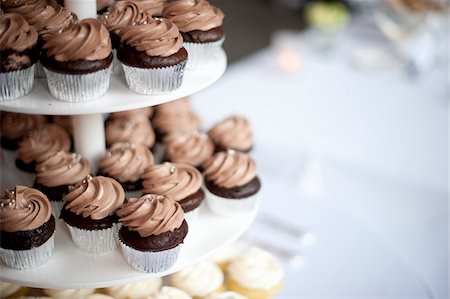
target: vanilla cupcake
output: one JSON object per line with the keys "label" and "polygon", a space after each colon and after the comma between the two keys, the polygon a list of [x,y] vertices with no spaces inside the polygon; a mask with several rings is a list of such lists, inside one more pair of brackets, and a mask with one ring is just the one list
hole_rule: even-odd
{"label": "vanilla cupcake", "polygon": [[226,285],[229,290],[237,292],[250,298],[261,299],[266,299],[274,297],[281,289],[284,272],[283,268],[277,260],[271,253],[255,247],[252,247],[235,259],[231,261],[226,270]]}
{"label": "vanilla cupcake", "polygon": [[31,130],[36,129],[42,127],[47,120],[46,116],[40,115],[33,115],[17,113],[7,112],[2,112],[1,119],[1,144],[2,148],[10,150],[17,150],[19,143]]}
{"label": "vanilla cupcake", "polygon": [[194,298],[205,298],[212,293],[225,290],[224,285],[224,276],[222,271],[214,263],[207,261],[202,261],[173,274],[169,277],[171,285],[180,289],[186,292]]}
{"label": "vanilla cupcake", "polygon": [[102,291],[109,295],[116,299],[146,299],[151,296],[157,293],[162,284],[162,278],[153,278],[151,279],[146,279],[146,280],[128,284],[110,287],[106,288]]}
{"label": "vanilla cupcake", "polygon": [[26,287],[22,287],[22,286],[0,281],[0,298],[11,298],[11,299],[15,298],[19,298],[19,297],[28,295],[30,293],[31,289]]}
{"label": "vanilla cupcake", "polygon": [[250,123],[247,118],[240,116],[231,116],[214,125],[209,131],[208,134],[210,136],[216,147],[216,151],[225,151],[231,149],[238,151],[245,152],[249,152],[253,149],[254,138],[252,130]]}
{"label": "vanilla cupcake", "polygon": [[238,256],[242,251],[243,250],[241,245],[237,242],[233,242],[233,243],[223,246],[213,251],[213,253],[210,257],[209,259],[216,264],[217,264],[224,272],[229,262]]}
{"label": "vanilla cupcake", "polygon": [[149,299],[192,299],[192,297],[187,293],[177,288],[168,286],[163,286],[159,291],[158,293],[150,297]]}
{"label": "vanilla cupcake", "polygon": [[148,117],[139,113],[131,117],[115,117],[109,118],[106,124],[106,128],[105,132],[107,145],[111,145],[117,142],[124,142],[132,144],[141,144],[148,148],[152,148],[155,142],[155,134]]}
{"label": "vanilla cupcake", "polygon": [[77,298],[83,298],[88,296],[94,294],[95,290],[96,289],[43,289],[43,293],[55,299]]}

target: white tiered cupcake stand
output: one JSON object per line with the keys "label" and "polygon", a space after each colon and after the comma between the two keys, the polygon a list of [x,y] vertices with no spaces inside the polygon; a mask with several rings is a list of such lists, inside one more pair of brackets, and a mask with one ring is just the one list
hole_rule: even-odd
{"label": "white tiered cupcake stand", "polygon": [[[153,274],[139,272],[128,266],[119,247],[112,253],[101,255],[92,255],[79,250],[73,243],[66,227],[61,221],[57,220],[54,257],[47,263],[31,270],[15,270],[0,264],[0,280],[25,286],[44,288],[96,288],[124,284],[154,277],[160,277],[177,271],[189,265],[206,258],[219,248],[232,242],[244,233],[257,214],[257,207],[249,214],[241,217],[227,218],[216,216],[203,204],[196,223],[191,227],[182,247],[176,264],[165,272]],[[106,94],[98,100],[85,103],[69,103],[56,100],[49,93],[45,79],[36,79],[33,91],[27,96],[8,102],[0,102],[0,110],[20,113],[54,115],[72,115],[74,131],[75,151],[89,160],[95,173],[99,158],[105,153],[104,119],[102,114],[157,105],[196,93],[212,84],[221,77],[226,68],[227,60],[223,50],[214,62],[202,69],[186,69],[182,86],[178,89],[168,94],[157,96],[146,96],[133,93],[128,89],[124,77],[111,76],[110,86]],[[14,174],[19,171],[14,166],[14,153],[3,150],[1,168],[2,187],[30,183],[18,181],[19,175]],[[96,17],[95,0],[66,0],[66,7],[75,12],[80,18]]]}

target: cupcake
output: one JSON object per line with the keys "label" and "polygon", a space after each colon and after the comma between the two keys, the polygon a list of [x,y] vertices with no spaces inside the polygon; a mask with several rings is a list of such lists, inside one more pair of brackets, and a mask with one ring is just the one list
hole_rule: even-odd
{"label": "cupcake", "polygon": [[152,165],[154,161],[152,153],[144,146],[139,144],[119,143],[114,143],[107,151],[106,155],[100,160],[99,169],[99,174],[114,178],[122,185],[126,192],[127,198],[134,197],[140,197],[142,194],[143,185],[141,177],[146,169]]}
{"label": "cupcake", "polygon": [[256,247],[252,247],[231,262],[228,266],[226,272],[226,285],[229,290],[237,292],[250,298],[261,299],[266,299],[274,297],[281,289],[284,271],[280,264],[272,254]]}
{"label": "cupcake", "polygon": [[43,289],[43,293],[55,299],[77,298],[83,298],[90,295],[94,294],[95,290],[96,289]]}
{"label": "cupcake", "polygon": [[202,185],[202,177],[200,173],[197,169],[190,165],[182,163],[172,163],[167,162],[157,165],[153,165],[146,169],[142,176],[143,182],[143,190],[144,194],[156,194],[168,196],[180,204],[185,214],[186,221],[191,225],[193,224],[198,215],[200,206],[205,196],[201,187]]}
{"label": "cupcake", "polygon": [[77,247],[87,252],[99,254],[114,251],[117,245],[116,240],[118,219],[115,213],[125,200],[125,194],[121,185],[115,179],[99,176],[95,177],[87,176],[81,183],[71,188],[72,190],[63,197],[65,204],[61,212],[61,218],[67,225],[71,234],[73,241]]}
{"label": "cupcake", "polygon": [[164,115],[176,115],[185,114],[190,111],[191,111],[191,101],[189,97],[184,97],[172,101],[154,106],[154,110],[155,110],[154,116],[160,115],[161,117]]}
{"label": "cupcake", "polygon": [[205,298],[212,293],[225,290],[224,285],[224,275],[220,268],[213,263],[208,261],[203,261],[188,267],[187,267],[180,271],[175,273],[170,276],[170,284],[186,292],[194,298]]}
{"label": "cupcake", "polygon": [[51,122],[60,126],[63,127],[70,136],[73,136],[73,130],[72,117],[68,115],[55,115],[51,117]]}
{"label": "cupcake", "polygon": [[156,17],[161,17],[163,12],[164,6],[167,1],[165,0],[128,0],[126,1],[134,3],[137,5],[149,16]]}
{"label": "cupcake", "polygon": [[11,150],[15,150],[19,147],[19,142],[32,130],[42,127],[47,120],[45,116],[41,115],[33,115],[17,113],[7,112],[3,112],[0,119],[1,123],[1,146],[5,149]]}
{"label": "cupcake", "polygon": [[189,56],[188,67],[193,68],[203,66],[213,61],[217,57],[225,38],[225,34],[222,27],[224,16],[223,12],[218,8],[211,5],[208,1],[202,0],[178,0],[167,3],[163,11],[163,16],[172,20],[179,29],[182,35],[184,42],[183,46],[187,49]]}
{"label": "cupcake", "polygon": [[69,191],[69,186],[74,185],[81,182],[84,178],[90,174],[91,168],[87,160],[83,158],[78,154],[60,151],[48,159],[36,165],[36,178],[33,187],[41,191],[47,195],[52,205],[52,211],[56,218],[59,218],[60,212],[63,205],[63,198]]}
{"label": "cupcake", "polygon": [[148,297],[157,293],[162,284],[162,278],[153,278],[151,279],[147,279],[143,281],[116,286],[108,287],[103,290],[103,292],[117,299],[143,299]]}
{"label": "cupcake", "polygon": [[46,124],[38,129],[32,131],[19,143],[19,147],[17,150],[16,166],[23,171],[34,173],[36,164],[44,161],[51,157],[60,151],[69,151],[71,147],[71,140],[68,133],[61,127],[55,124]]}
{"label": "cupcake", "polygon": [[134,144],[140,144],[148,148],[152,148],[155,142],[155,134],[152,127],[150,122],[147,117],[140,114],[135,114],[134,117],[114,117],[109,119],[106,123],[105,135],[106,137],[106,144],[111,145],[118,142],[124,142]]}
{"label": "cupcake", "polygon": [[176,262],[181,245],[188,232],[188,226],[184,218],[184,214],[180,205],[175,201],[168,197],[160,195],[148,194],[140,198],[132,198],[127,200],[122,206],[117,213],[120,221],[123,225],[119,232],[119,238],[124,256],[129,265],[138,271],[154,273],[164,271],[168,269]]}
{"label": "cupcake", "polygon": [[216,214],[223,216],[235,216],[245,214],[251,212],[254,208],[257,202],[257,195],[261,186],[259,178],[256,175],[256,163],[249,155],[232,150],[228,150],[230,151],[217,153],[205,163],[204,167],[206,201],[210,209]]}
{"label": "cupcake", "polygon": [[167,134],[174,132],[190,132],[199,130],[201,127],[201,121],[198,115],[190,110],[183,113],[155,113],[155,115],[152,119],[152,123],[155,131],[156,136],[156,140],[162,142]]}
{"label": "cupcake", "polygon": [[121,38],[122,45],[118,51],[118,58],[124,68],[125,76],[129,89],[139,94],[152,95],[165,94],[174,90],[180,87],[182,83],[185,67],[188,57],[188,53],[182,45],[183,40],[176,26],[169,19],[153,19],[149,17],[146,21],[122,29],[119,34]]}
{"label": "cupcake", "polygon": [[9,283],[0,281],[0,298],[18,298],[23,296],[30,295],[29,294],[31,290],[30,289],[26,287],[22,287],[22,286]]}
{"label": "cupcake", "polygon": [[101,21],[94,19],[85,19],[59,33],[48,34],[44,36],[43,55],[41,55],[41,61],[47,76],[47,80],[50,92],[57,99],[68,102],[83,102],[95,100],[105,94],[109,86],[111,66],[113,56],[111,52],[111,42],[108,31],[104,26]]}
{"label": "cupcake", "polygon": [[159,291],[158,293],[150,297],[150,299],[192,299],[192,298],[189,294],[184,291],[174,287],[168,286],[163,286]]}
{"label": "cupcake", "polygon": [[110,113],[108,119],[111,120],[119,118],[123,118],[134,119],[135,117],[139,117],[141,115],[148,119],[150,119],[151,116],[153,112],[153,107],[145,107],[143,108],[135,109],[131,110],[127,110],[123,111]]}
{"label": "cupcake", "polygon": [[230,261],[237,257],[242,251],[242,246],[237,242],[235,242],[221,247],[215,250],[209,259],[216,264],[217,264],[224,272],[226,268]]}
{"label": "cupcake", "polygon": [[206,299],[249,299],[249,298],[238,293],[231,291],[226,291],[224,292],[216,292],[212,294],[205,298]]}
{"label": "cupcake", "polygon": [[37,46],[37,33],[35,29],[31,27],[21,15],[12,13],[8,13],[0,16],[0,55],[1,59],[0,68],[0,101],[12,100],[23,96],[29,93],[32,89],[34,82],[34,64],[38,60],[39,50]]}
{"label": "cupcake", "polygon": [[228,149],[232,149],[243,152],[248,152],[252,151],[254,139],[252,129],[249,121],[245,117],[237,116],[231,116],[214,125],[209,131],[208,134],[213,141],[216,147],[216,151],[225,151]]}
{"label": "cupcake", "polygon": [[45,263],[52,257],[54,250],[54,241],[55,219],[51,214],[51,205],[46,196],[38,190],[18,185],[12,190],[7,190],[4,196],[0,198],[0,258],[6,266],[16,269],[26,269],[33,268]]}

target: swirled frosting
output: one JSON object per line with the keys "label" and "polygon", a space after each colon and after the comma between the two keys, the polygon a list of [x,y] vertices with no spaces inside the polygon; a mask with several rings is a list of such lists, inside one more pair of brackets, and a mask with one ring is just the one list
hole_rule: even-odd
{"label": "swirled frosting", "polygon": [[164,115],[177,114],[185,114],[190,111],[191,107],[191,102],[189,97],[184,97],[179,99],[169,102],[155,106],[155,115],[160,115],[160,114]]}
{"label": "swirled frosting", "polygon": [[257,247],[252,247],[232,261],[228,265],[226,273],[229,278],[237,282],[244,287],[268,290],[281,283],[284,272],[282,267],[272,254]]}
{"label": "swirled frosting", "polygon": [[4,195],[0,199],[0,226],[1,230],[8,232],[28,231],[38,228],[50,219],[51,213],[51,205],[47,197],[41,192],[35,189],[17,185],[14,190],[7,190]]}
{"label": "swirled frosting", "polygon": [[160,113],[156,114],[152,121],[153,126],[161,133],[166,134],[172,132],[189,132],[199,130],[201,126],[201,121],[197,114],[191,111],[187,111],[186,113],[174,114],[162,114]]}
{"label": "swirled frosting", "polygon": [[154,160],[153,156],[149,149],[142,145],[125,143],[114,143],[108,150],[105,156],[101,159],[99,167],[103,173],[116,179],[121,183],[130,182],[135,182],[139,180],[147,167],[151,166],[153,164]]}
{"label": "swirled frosting", "polygon": [[174,287],[167,286],[163,286],[158,293],[151,297],[149,298],[152,299],[192,299],[192,298],[189,294],[184,291]]}
{"label": "swirled frosting", "polygon": [[72,119],[71,116],[65,115],[55,115],[53,116],[52,117],[52,122],[64,128],[69,134],[70,135],[72,135],[73,131]]}
{"label": "swirled frosting", "polygon": [[94,19],[85,19],[71,26],[60,33],[45,35],[43,49],[46,49],[47,55],[54,57],[54,59],[60,62],[78,60],[89,60],[87,61],[101,60],[106,58],[110,55],[112,50],[110,37],[108,31],[101,21]]}
{"label": "swirled frosting", "polygon": [[90,217],[91,219],[98,220],[114,214],[124,201],[125,199],[125,192],[121,185],[114,179],[101,176],[92,177],[88,176],[72,190],[62,198],[68,204],[64,207],[72,212],[85,218]]}
{"label": "swirled frosting", "polygon": [[140,6],[144,11],[147,15],[157,17],[162,16],[163,9],[166,2],[166,0],[126,0],[128,1],[136,4]]}
{"label": "swirled frosting", "polygon": [[46,117],[42,115],[31,115],[18,113],[4,112],[1,118],[1,135],[7,138],[12,139],[20,139],[28,134],[30,130],[36,129],[41,127],[46,121]]}
{"label": "swirled frosting", "polygon": [[44,6],[48,5],[55,6],[59,5],[57,1],[58,0],[1,0],[1,4],[2,8],[8,12],[15,12],[14,9],[28,5],[35,5]]}
{"label": "swirled frosting", "polygon": [[227,152],[218,152],[204,164],[204,172],[206,179],[214,182],[214,184],[227,188],[231,188],[245,185],[255,178],[256,174],[256,163],[249,155],[231,150]]}
{"label": "swirled frosting", "polygon": [[253,134],[251,126],[249,122],[245,117],[237,116],[231,116],[218,123],[212,127],[208,133],[212,139],[214,143],[226,149],[233,149],[241,151],[247,151],[251,149],[254,141]]}
{"label": "swirled frosting", "polygon": [[146,107],[142,108],[130,110],[127,110],[123,111],[110,113],[109,117],[110,119],[121,118],[125,117],[128,118],[133,118],[137,115],[141,115],[141,114],[147,118],[148,118],[152,115],[153,111],[152,107]]}
{"label": "swirled frosting", "polygon": [[196,30],[207,31],[211,29],[219,27],[223,24],[224,14],[220,9],[211,5],[208,1],[202,0],[179,0],[170,2],[166,5],[163,11],[163,16],[170,19],[174,22],[181,32],[187,32]]}
{"label": "swirled frosting", "polygon": [[155,134],[148,118],[144,116],[140,115],[136,115],[132,118],[127,117],[115,118],[111,119],[107,122],[106,127],[106,140],[107,144],[112,144],[118,142],[125,142],[135,144],[141,144],[149,148],[155,143]]}
{"label": "swirled frosting", "polygon": [[141,237],[147,237],[151,235],[158,235],[169,231],[173,231],[181,226],[184,220],[184,214],[182,208],[177,202],[166,196],[150,194],[146,194],[140,198],[131,198],[127,200],[117,212],[120,222],[130,230],[138,232]]}
{"label": "swirled frosting", "polygon": [[147,22],[125,27],[120,31],[121,41],[136,49],[138,51],[145,52],[147,55],[152,56],[168,57],[178,52],[181,48],[183,43],[183,39],[178,29],[173,22],[168,19],[154,19],[148,18]]}
{"label": "swirled frosting", "polygon": [[112,296],[116,299],[122,299],[135,298],[139,299],[144,298],[148,298],[148,296],[156,293],[162,284],[162,278],[153,278],[151,279],[147,279],[143,281],[118,286],[108,287],[105,290],[106,293]]}
{"label": "swirled frosting", "polygon": [[96,289],[66,289],[62,290],[58,289],[43,289],[43,292],[47,295],[51,296],[51,298],[57,299],[78,298],[83,298],[92,294],[94,294],[95,290]]}
{"label": "swirled frosting", "polygon": [[71,141],[68,133],[61,127],[55,124],[45,124],[43,127],[32,131],[19,143],[19,147],[17,150],[17,158],[25,163],[29,163],[36,161],[39,163],[49,158],[59,151],[69,151],[71,147]]}
{"label": "swirled frosting", "polygon": [[[21,15],[14,13],[8,13],[1,16],[0,21],[0,51],[3,51],[9,49],[19,52],[29,49],[36,45],[38,35],[35,29],[30,26],[27,22]],[[3,56],[2,60],[6,58]]]}
{"label": "swirled frosting", "polygon": [[100,19],[103,21],[106,27],[109,31],[119,35],[120,30],[127,26],[140,23],[144,21],[149,17],[144,12],[140,6],[136,4],[129,1],[118,1],[103,14]]}
{"label": "swirled frosting", "polygon": [[187,163],[196,166],[198,166],[202,164],[213,155],[214,150],[214,146],[212,141],[207,134],[196,131],[190,133],[178,132],[173,132],[166,136],[163,142],[166,156],[170,161],[175,162]]}
{"label": "swirled frosting", "polygon": [[172,285],[185,291],[193,297],[204,297],[218,290],[222,285],[224,281],[224,275],[220,268],[210,261],[203,261],[192,266],[185,268],[178,272],[177,272],[170,276],[170,280]]}
{"label": "swirled frosting", "polygon": [[199,171],[194,167],[190,165],[182,163],[173,163],[165,162],[165,163],[149,167],[142,176],[144,189],[144,193],[159,194],[169,196],[174,200],[179,201],[195,193],[201,188],[202,182],[202,177]]}
{"label": "swirled frosting", "polygon": [[65,185],[73,185],[82,181],[86,176],[90,174],[91,168],[87,160],[83,158],[78,154],[60,151],[48,159],[38,164],[36,168],[37,173],[36,178],[37,182],[48,187],[53,187]]}

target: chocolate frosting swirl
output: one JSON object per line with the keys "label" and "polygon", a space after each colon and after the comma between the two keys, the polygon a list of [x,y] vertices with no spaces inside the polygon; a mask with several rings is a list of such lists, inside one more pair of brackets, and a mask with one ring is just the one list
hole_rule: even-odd
{"label": "chocolate frosting swirl", "polygon": [[185,97],[169,102],[155,106],[155,115],[161,114],[165,115],[170,114],[185,114],[190,111],[190,107],[191,103],[189,97]]}
{"label": "chocolate frosting swirl", "polygon": [[144,189],[144,193],[159,194],[169,196],[175,200],[179,201],[195,193],[201,188],[202,182],[202,177],[199,171],[194,167],[190,165],[182,163],[173,163],[165,162],[165,163],[149,167],[142,176]]}
{"label": "chocolate frosting swirl", "polygon": [[119,221],[130,230],[138,232],[141,237],[147,237],[151,235],[158,235],[169,231],[173,231],[181,226],[184,220],[184,214],[180,204],[168,197],[160,195],[148,194],[138,198],[131,198],[121,206],[117,213],[120,218]]}
{"label": "chocolate frosting swirl", "polygon": [[119,118],[114,118],[109,120],[106,125],[106,140],[107,144],[112,144],[118,142],[125,142],[135,144],[141,144],[149,148],[152,147],[155,142],[155,134],[148,118],[144,116],[140,115],[136,115],[132,118],[125,117]]}
{"label": "chocolate frosting swirl", "polygon": [[60,33],[45,35],[43,49],[46,49],[48,56],[53,56],[55,60],[62,62],[66,61],[83,60],[93,61],[105,59],[110,55],[112,50],[110,37],[108,31],[101,21],[94,19],[85,19],[71,26]]}
{"label": "chocolate frosting swirl", "polygon": [[190,132],[199,130],[201,126],[201,121],[197,114],[191,111],[187,111],[186,113],[172,114],[163,114],[159,113],[152,118],[152,123],[157,131],[163,134],[173,132]]}
{"label": "chocolate frosting swirl", "polygon": [[153,156],[149,149],[142,145],[125,143],[114,143],[108,150],[105,156],[101,159],[99,167],[103,173],[116,179],[121,183],[130,182],[135,182],[139,180],[147,167],[151,166],[153,164],[154,160]]}
{"label": "chocolate frosting swirl", "polygon": [[148,18],[147,22],[135,25],[125,27],[120,31],[121,41],[136,49],[138,51],[145,52],[147,55],[152,56],[168,57],[178,52],[181,48],[183,43],[183,39],[178,29],[173,22],[168,19],[156,19]]}
{"label": "chocolate frosting swirl", "polygon": [[7,13],[0,17],[0,51],[11,49],[20,52],[31,48],[36,45],[38,35],[35,29],[31,27],[27,22],[21,15],[14,13]]}
{"label": "chocolate frosting swirl", "polygon": [[68,204],[64,207],[72,212],[85,218],[89,217],[94,220],[99,220],[114,214],[123,203],[125,199],[125,193],[120,183],[113,179],[101,176],[94,177],[88,176],[69,193],[65,195],[63,200]]}
{"label": "chocolate frosting swirl", "polygon": [[5,194],[0,199],[0,230],[8,232],[28,231],[38,228],[50,219],[51,213],[51,206],[47,197],[41,192],[35,189],[17,185],[14,190],[6,190]]}
{"label": "chocolate frosting swirl", "polygon": [[30,130],[32,130],[41,127],[46,121],[46,117],[42,115],[32,115],[17,113],[5,112],[1,118],[1,136],[11,139],[20,139],[28,134]]}
{"label": "chocolate frosting swirl", "polygon": [[100,18],[104,23],[109,32],[112,32],[119,35],[120,30],[127,26],[141,23],[148,18],[147,14],[143,11],[141,7],[136,4],[129,1],[118,1],[103,14]]}
{"label": "chocolate frosting swirl", "polygon": [[249,122],[245,117],[237,116],[231,116],[213,126],[208,133],[212,139],[214,143],[226,149],[233,149],[241,151],[247,151],[251,149],[254,141],[253,134],[251,126]]}
{"label": "chocolate frosting swirl", "polygon": [[196,30],[207,31],[211,29],[219,27],[223,24],[224,14],[220,9],[211,5],[208,1],[202,0],[179,0],[168,3],[163,10],[163,16],[169,18],[174,22],[181,32],[188,32]]}
{"label": "chocolate frosting swirl", "polygon": [[162,16],[163,9],[166,2],[165,0],[128,0],[126,1],[134,3],[139,6],[140,6],[142,10],[144,10],[145,13],[150,16]]}
{"label": "chocolate frosting swirl", "polygon": [[204,164],[205,171],[204,172],[206,179],[214,182],[214,184],[227,188],[231,188],[244,185],[250,182],[256,175],[256,163],[249,155],[239,152],[235,152],[233,149],[226,152],[218,152]]}
{"label": "chocolate frosting swirl", "polygon": [[73,185],[78,183],[83,180],[86,176],[90,174],[91,168],[88,162],[78,154],[61,151],[36,166],[36,172],[37,170],[36,178],[37,182],[48,187],[53,187],[65,185]]}
{"label": "chocolate frosting swirl", "polygon": [[60,4],[58,4],[57,0],[1,0],[1,4],[2,8],[8,12],[17,12],[13,10],[15,9],[29,5],[38,6],[43,6],[50,5],[54,7],[55,7]]}
{"label": "chocolate frosting swirl", "polygon": [[213,155],[214,147],[212,140],[207,134],[196,131],[188,133],[178,132],[173,132],[166,136],[163,142],[166,156],[170,161],[175,162],[187,163],[196,166],[200,166]]}
{"label": "chocolate frosting swirl", "polygon": [[152,107],[146,107],[142,108],[130,110],[127,110],[118,112],[114,112],[109,115],[109,119],[122,118],[124,117],[129,118],[133,118],[137,115],[139,115],[141,114],[147,118],[148,118],[152,115],[153,111]]}
{"label": "chocolate frosting swirl", "polygon": [[71,147],[71,140],[68,133],[61,127],[55,124],[45,124],[42,128],[31,131],[27,137],[26,137],[19,143],[19,147],[17,151],[17,158],[25,163],[29,163],[36,161],[39,163],[49,158],[59,151],[69,151]]}

